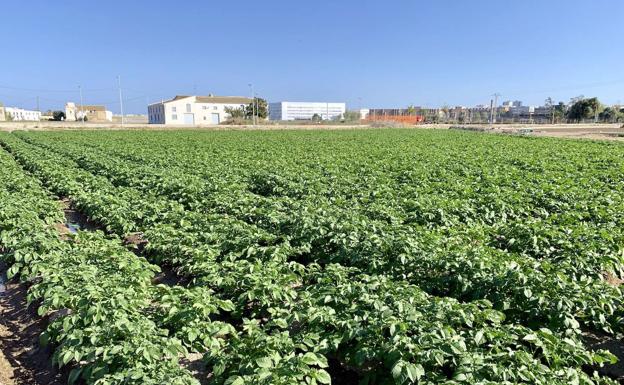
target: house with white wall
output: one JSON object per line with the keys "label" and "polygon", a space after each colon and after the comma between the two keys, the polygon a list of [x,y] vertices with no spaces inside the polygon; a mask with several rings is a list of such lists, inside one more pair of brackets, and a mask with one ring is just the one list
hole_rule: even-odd
{"label": "house with white wall", "polygon": [[186,96],[178,95],[172,99],[148,105],[148,124],[184,125],[213,125],[218,124],[228,119],[230,115],[227,113],[226,109],[235,109],[243,107],[253,102],[251,98],[235,96]]}
{"label": "house with white wall", "polygon": [[111,111],[108,111],[104,105],[77,105],[72,102],[68,102],[65,106],[66,121],[79,121],[84,120],[92,122],[112,122],[113,115]]}
{"label": "house with white wall", "polygon": [[4,108],[7,119],[13,121],[41,121],[41,112],[33,110],[26,110],[21,108],[13,107],[6,107]]}

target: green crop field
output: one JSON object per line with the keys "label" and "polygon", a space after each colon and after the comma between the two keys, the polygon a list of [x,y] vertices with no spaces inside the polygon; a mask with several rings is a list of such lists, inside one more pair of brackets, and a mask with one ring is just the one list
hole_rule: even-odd
{"label": "green crop field", "polygon": [[[54,363],[70,369],[69,380],[95,384],[348,384],[617,384],[600,367],[614,363],[617,357],[606,351],[592,350],[583,335],[598,335],[618,341],[624,330],[621,280],[624,270],[624,148],[623,144],[422,130],[359,130],[351,131],[108,131],[0,133],[0,251],[10,276],[29,285],[29,299],[38,305],[38,314],[50,320],[40,342],[52,346]],[[99,229],[61,235],[58,224],[64,222],[61,198],[88,217]],[[202,357],[202,370],[190,370],[189,357]]]}

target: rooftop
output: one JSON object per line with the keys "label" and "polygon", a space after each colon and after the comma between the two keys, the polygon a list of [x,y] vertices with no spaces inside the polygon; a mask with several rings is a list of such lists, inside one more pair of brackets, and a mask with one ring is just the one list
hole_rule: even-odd
{"label": "rooftop", "polygon": [[[227,104],[248,104],[252,102],[252,98],[237,96],[215,96],[211,95],[205,96],[176,95],[174,98],[161,102],[162,103],[168,103],[179,100],[188,98],[195,97],[197,103],[204,103]],[[158,103],[151,103],[154,104],[160,104]]]}

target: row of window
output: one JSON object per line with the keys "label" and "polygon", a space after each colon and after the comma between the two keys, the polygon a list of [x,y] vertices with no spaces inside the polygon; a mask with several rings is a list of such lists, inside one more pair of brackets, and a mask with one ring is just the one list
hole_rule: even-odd
{"label": "row of window", "polygon": [[[188,113],[192,112],[192,108],[191,104],[186,104],[186,112]],[[172,112],[177,112],[177,107],[173,106],[172,107]],[[208,106],[202,106],[203,111],[208,109]],[[213,110],[218,110],[218,106],[213,106]]]}

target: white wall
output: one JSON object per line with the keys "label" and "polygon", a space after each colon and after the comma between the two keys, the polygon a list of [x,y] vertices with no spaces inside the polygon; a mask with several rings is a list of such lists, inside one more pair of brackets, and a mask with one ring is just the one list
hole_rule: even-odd
{"label": "white wall", "polygon": [[[219,118],[219,122],[223,122],[229,118],[229,114],[224,110],[227,108],[240,108],[242,104],[220,103],[197,103],[195,96],[163,103],[157,103],[148,106],[148,122],[151,124],[162,124],[181,125],[185,124],[184,113],[193,113],[194,125],[213,125],[212,114],[218,114]],[[187,110],[187,105],[190,105],[190,110]]]}
{"label": "white wall", "polygon": [[25,110],[20,108],[10,107],[5,108],[6,113],[10,116],[13,121],[41,121],[41,112],[32,110]]}
{"label": "white wall", "polygon": [[270,120],[310,120],[316,114],[320,116],[323,120],[333,120],[331,119],[342,117],[346,110],[346,103],[315,102],[285,102],[271,103],[270,110],[273,105],[273,113],[270,112]]}

